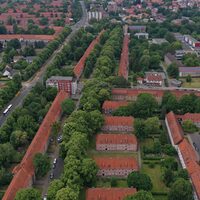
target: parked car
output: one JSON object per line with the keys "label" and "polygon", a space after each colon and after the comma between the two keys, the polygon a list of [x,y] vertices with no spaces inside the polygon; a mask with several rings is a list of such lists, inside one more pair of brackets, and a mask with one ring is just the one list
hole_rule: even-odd
{"label": "parked car", "polygon": [[53,164],[56,164],[57,162],[57,158],[54,158]]}
{"label": "parked car", "polygon": [[57,140],[59,144],[60,143],[62,142],[62,135],[58,136]]}
{"label": "parked car", "polygon": [[50,179],[53,179],[54,175],[53,172],[51,172],[50,177]]}
{"label": "parked car", "polygon": [[53,164],[52,168],[55,169],[56,168],[56,164],[53,163]]}

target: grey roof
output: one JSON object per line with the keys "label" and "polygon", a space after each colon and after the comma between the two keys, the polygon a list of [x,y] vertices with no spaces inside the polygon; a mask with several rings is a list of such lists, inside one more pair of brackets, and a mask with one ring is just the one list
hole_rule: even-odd
{"label": "grey roof", "polygon": [[73,77],[71,76],[66,76],[68,77],[64,76],[53,76],[48,79],[47,80],[47,81],[54,80],[73,80]]}

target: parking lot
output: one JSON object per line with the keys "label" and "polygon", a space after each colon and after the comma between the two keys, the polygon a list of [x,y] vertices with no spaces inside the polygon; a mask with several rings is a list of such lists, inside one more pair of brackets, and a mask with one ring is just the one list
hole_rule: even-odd
{"label": "parking lot", "polygon": [[197,133],[192,133],[194,134],[190,134],[189,136],[191,140],[192,144],[194,148],[200,157],[200,135]]}

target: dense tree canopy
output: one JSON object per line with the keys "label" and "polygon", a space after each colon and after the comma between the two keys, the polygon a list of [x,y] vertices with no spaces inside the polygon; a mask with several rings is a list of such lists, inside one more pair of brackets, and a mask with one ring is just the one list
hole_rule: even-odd
{"label": "dense tree canopy", "polygon": [[131,196],[126,197],[124,200],[154,200],[154,199],[151,193],[146,191],[141,191],[143,190],[140,191],[135,194]]}
{"label": "dense tree canopy", "polygon": [[18,191],[16,195],[15,200],[41,200],[41,195],[38,190],[31,188],[27,189],[22,189]]}
{"label": "dense tree canopy", "polygon": [[185,200],[189,200],[193,199],[193,192],[192,187],[190,182],[185,180],[181,178],[179,179],[178,179],[172,184],[169,194],[168,199],[171,200],[180,200],[184,199]]}
{"label": "dense tree canopy", "polygon": [[138,172],[133,172],[129,174],[127,179],[127,183],[129,187],[133,187],[137,189],[138,190],[144,190],[148,191],[152,189],[153,186],[150,178],[148,175]]}

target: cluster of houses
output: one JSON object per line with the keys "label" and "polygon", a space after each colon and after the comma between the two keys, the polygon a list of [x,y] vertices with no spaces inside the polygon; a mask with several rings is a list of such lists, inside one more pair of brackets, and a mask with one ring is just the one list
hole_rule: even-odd
{"label": "cluster of houses", "polygon": [[191,113],[187,113],[184,115],[176,115],[172,112],[171,112],[166,115],[166,116],[165,120],[169,136],[172,144],[175,148],[177,150],[180,161],[183,168],[187,170],[194,189],[194,198],[195,200],[199,200],[200,198],[200,167],[199,163],[200,159],[197,149],[195,149],[194,141],[191,145],[191,141],[186,137],[184,137],[184,132],[181,126],[181,122],[182,122],[186,120],[192,120],[198,127],[200,124],[200,114],[195,113],[195,114]]}
{"label": "cluster of houses", "polygon": [[[105,119],[104,124],[102,127],[102,133],[97,134],[96,139],[96,151],[100,151],[106,154],[103,156],[95,156],[94,159],[98,167],[98,171],[97,176],[103,178],[109,178],[114,177],[123,178],[128,176],[131,172],[135,171],[139,171],[139,165],[136,158],[132,156],[127,156],[125,152],[136,152],[138,149],[138,142],[136,137],[133,133],[134,129],[134,117],[111,116],[112,112],[116,109],[123,105],[127,105],[129,102],[111,101],[105,101],[102,107],[103,112],[105,115]],[[89,188],[86,192],[86,200],[123,200],[126,196],[136,194],[136,188]],[[110,152],[123,152],[124,156],[114,156],[110,157],[105,155]]]}
{"label": "cluster of houses", "polygon": [[[68,1],[68,3],[67,12],[61,12],[64,5],[62,0],[54,0],[50,2],[41,1],[40,3],[36,2],[32,3],[31,1],[30,4],[33,4],[31,9],[27,3],[28,2],[15,2],[13,8],[9,7],[8,6],[9,1],[5,1],[7,2],[1,4],[1,8],[5,8],[5,12],[0,13],[0,22],[5,25],[6,28],[9,33],[13,33],[13,26],[12,21],[15,21],[18,26],[18,27],[22,28],[25,30],[29,29],[28,28],[28,24],[31,20],[32,21],[37,25],[42,28],[42,26],[40,26],[40,20],[45,17],[48,21],[48,26],[52,26],[53,25],[55,21],[60,20],[64,18],[66,24],[69,24],[72,16],[71,5],[71,1]],[[23,11],[25,10],[30,10],[29,12]]]}

